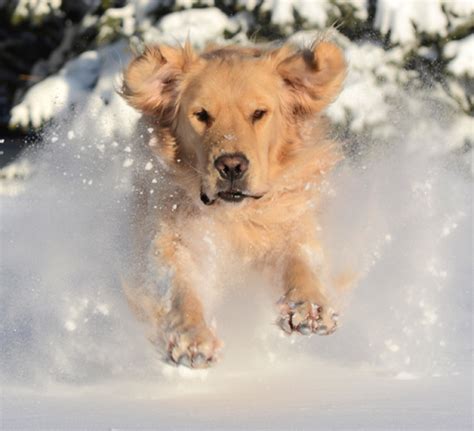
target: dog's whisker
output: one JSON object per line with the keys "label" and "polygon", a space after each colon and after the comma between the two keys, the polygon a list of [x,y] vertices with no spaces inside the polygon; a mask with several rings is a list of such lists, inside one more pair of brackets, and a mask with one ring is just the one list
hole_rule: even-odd
{"label": "dog's whisker", "polygon": [[197,173],[203,176],[206,174],[202,171],[201,171],[194,166],[190,163],[186,161],[184,161],[184,164],[193,170]]}

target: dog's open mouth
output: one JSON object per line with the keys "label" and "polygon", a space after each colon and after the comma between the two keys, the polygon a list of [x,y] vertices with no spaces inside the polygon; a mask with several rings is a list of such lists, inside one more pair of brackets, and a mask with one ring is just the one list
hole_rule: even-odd
{"label": "dog's open mouth", "polygon": [[229,202],[239,202],[246,198],[256,199],[260,199],[263,195],[254,195],[246,194],[240,191],[236,190],[228,190],[226,191],[222,191],[218,193],[218,197],[223,200]]}
{"label": "dog's open mouth", "polygon": [[239,191],[223,191],[218,193],[218,197],[223,200],[229,202],[239,202],[243,200],[244,198],[249,197]]}
{"label": "dog's open mouth", "polygon": [[[259,195],[249,195],[237,190],[229,190],[225,191],[218,192],[217,197],[222,200],[227,202],[231,202],[235,203],[240,202],[246,198],[259,199],[263,196]],[[202,202],[206,205],[212,205],[217,199],[211,200],[205,193],[201,193],[201,198]]]}

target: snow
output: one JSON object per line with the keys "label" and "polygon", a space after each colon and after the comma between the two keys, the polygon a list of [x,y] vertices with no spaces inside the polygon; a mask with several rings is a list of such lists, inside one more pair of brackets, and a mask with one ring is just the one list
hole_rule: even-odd
{"label": "snow", "polygon": [[443,2],[443,3],[446,8],[453,13],[459,16],[468,16],[474,13],[474,5],[471,1],[467,0],[447,0]]}
{"label": "snow", "polygon": [[[263,0],[257,9],[258,1],[239,0],[238,3],[250,11],[269,14],[271,23],[279,28],[289,36],[293,33],[292,27],[295,23],[297,15],[303,22],[303,26],[307,27],[310,26],[322,29],[335,24],[334,20],[340,15],[338,6],[353,8],[355,19],[364,20],[367,18],[367,4],[366,0],[349,0],[332,2],[328,0],[309,1],[305,0]],[[333,21],[330,21],[331,17]]]}
{"label": "snow", "polygon": [[57,74],[49,77],[31,88],[27,93],[23,101],[13,108],[11,115],[11,124],[20,126],[24,128],[31,124],[32,127],[38,128],[45,122],[58,115],[69,107],[82,101],[89,95],[89,91],[97,79],[99,71],[99,59],[96,52],[88,51],[67,63]]}
{"label": "snow", "polygon": [[159,42],[163,43],[176,44],[176,42],[183,43],[189,38],[198,47],[203,47],[209,42],[218,42],[223,40],[222,36],[225,30],[236,31],[235,25],[223,12],[216,8],[208,8],[204,9],[196,9],[186,10],[167,15],[158,22],[156,29],[151,29],[145,38],[145,42]]}
{"label": "snow", "polygon": [[[389,114],[388,108],[385,102],[383,93],[373,92],[376,85],[374,78],[363,81],[352,81],[348,80],[348,85],[346,90],[335,104],[330,107],[329,114],[333,120],[340,123],[344,122],[347,116],[351,115],[351,129],[356,132],[361,132],[369,128],[376,129],[377,126],[384,123]],[[367,98],[366,94],[372,94],[372,97]],[[361,106],[361,100],[365,102]],[[357,105],[361,109],[355,109]]]}
{"label": "snow", "polygon": [[384,36],[390,32],[390,39],[392,43],[411,44],[416,41],[416,31],[420,32],[424,32],[430,35],[437,35],[442,37],[447,34],[447,18],[442,9],[442,3],[440,0],[424,1],[411,1],[385,0],[378,0],[375,19],[375,26]]}
{"label": "snow", "polygon": [[170,2],[166,0],[131,0],[121,7],[107,9],[104,14],[100,17],[99,24],[99,33],[97,38],[102,44],[106,41],[115,39],[117,35],[117,29],[119,34],[128,38],[135,37],[135,35],[148,30],[152,25],[150,15],[156,9],[161,6],[169,6]]}
{"label": "snow", "polygon": [[61,0],[18,0],[13,13],[16,22],[20,22],[26,20],[31,20],[35,22],[41,22],[44,18],[52,13],[56,12],[60,9],[61,5]]}
{"label": "snow", "polygon": [[[262,12],[267,12],[271,14],[271,21],[273,25],[284,27],[295,23],[295,12],[297,12],[300,17],[308,23],[315,25],[320,28],[325,27],[328,19],[328,12],[334,8],[328,0],[323,0],[316,2],[309,2],[302,0],[264,0],[260,8]],[[249,3],[247,8],[253,9],[253,3]]]}
{"label": "snow", "polygon": [[352,0],[349,2],[342,2],[342,5],[346,5],[349,4],[355,9],[355,17],[360,20],[366,20],[368,17],[368,4],[369,6],[368,0]]}
{"label": "snow", "polygon": [[[117,92],[121,85],[120,72],[128,62],[131,55],[126,43],[122,41],[105,47],[95,51],[88,51],[77,58],[67,63],[63,69],[57,74],[47,78],[29,89],[23,101],[12,109],[10,122],[12,126],[19,126],[25,128],[29,125],[36,128],[53,118],[57,120],[69,114],[72,109],[80,107],[90,112],[92,119],[94,115],[98,119],[90,130],[70,130],[80,138],[92,130],[100,137],[120,136],[129,135],[134,128],[139,115],[124,102]],[[120,123],[120,127],[115,126]]]}
{"label": "snow", "polygon": [[32,172],[32,165],[25,159],[12,163],[0,169],[0,196],[14,196],[24,191],[25,187],[25,183],[24,179],[30,176]]}
{"label": "snow", "polygon": [[293,10],[293,6],[292,2],[275,0],[268,0],[262,4],[264,10],[271,11],[271,23],[278,25],[283,25],[291,23],[294,21]]}
{"label": "snow", "polygon": [[307,21],[309,24],[313,24],[320,28],[324,28],[328,20],[328,13],[330,6],[330,1],[308,2],[303,1],[305,0],[299,0],[295,5],[295,9],[303,19]]}
{"label": "snow", "polygon": [[444,48],[444,53],[445,57],[452,59],[448,66],[448,70],[458,77],[462,77],[465,76],[470,78],[474,78],[474,35],[471,35],[460,41],[452,41],[447,43]]}
{"label": "snow", "polygon": [[114,31],[118,23],[124,36],[132,36],[136,30],[135,11],[135,5],[131,3],[124,7],[107,9],[100,19],[100,30],[98,36],[98,40],[103,41],[114,38],[115,33]]}
{"label": "snow", "polygon": [[127,168],[133,165],[134,161],[133,159],[128,158],[126,159],[125,160],[122,165],[125,168]]}

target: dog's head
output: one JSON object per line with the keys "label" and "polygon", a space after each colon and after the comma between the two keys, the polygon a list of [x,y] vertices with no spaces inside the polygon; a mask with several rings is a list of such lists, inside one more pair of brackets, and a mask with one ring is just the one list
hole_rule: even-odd
{"label": "dog's head", "polygon": [[144,54],[132,61],[124,75],[123,95],[130,104],[156,123],[159,139],[156,148],[166,163],[188,170],[198,180],[201,201],[208,205],[220,200],[232,202],[259,198],[269,191],[277,177],[284,174],[284,169],[301,147],[303,125],[324,109],[337,95],[344,79],[346,67],[342,52],[335,44],[321,41],[308,49],[298,49],[288,44],[276,49],[268,49],[229,47],[210,49],[199,55],[194,52],[188,44],[183,47],[157,46],[147,48]]}

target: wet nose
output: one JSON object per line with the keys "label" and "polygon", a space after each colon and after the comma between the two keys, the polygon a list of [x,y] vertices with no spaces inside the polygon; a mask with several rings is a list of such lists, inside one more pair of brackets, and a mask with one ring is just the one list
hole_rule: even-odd
{"label": "wet nose", "polygon": [[231,154],[225,154],[217,158],[214,163],[215,167],[218,171],[221,177],[225,179],[230,181],[235,180],[242,178],[248,169],[249,165],[249,161],[243,154],[239,153],[235,153]]}

